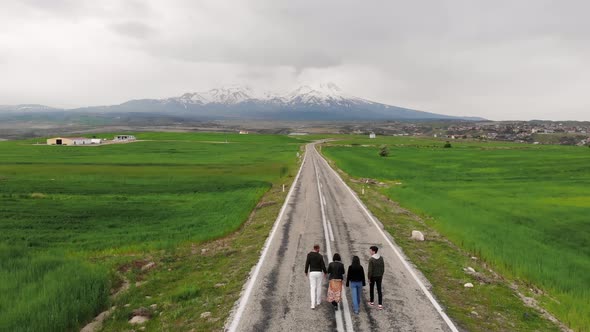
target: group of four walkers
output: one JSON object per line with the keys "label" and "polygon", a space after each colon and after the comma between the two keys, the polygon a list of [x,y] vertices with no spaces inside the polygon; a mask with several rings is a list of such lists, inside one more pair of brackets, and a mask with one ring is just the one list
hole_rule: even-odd
{"label": "group of four walkers", "polygon": [[[364,268],[361,264],[358,256],[352,256],[352,262],[346,273],[339,253],[335,253],[331,262],[326,270],[323,255],[319,254],[320,246],[315,244],[312,252],[308,253],[305,265],[305,274],[309,277],[310,285],[311,308],[313,309],[321,303],[321,285],[325,276],[328,275],[329,285],[327,292],[327,301],[332,303],[335,310],[338,310],[338,306],[341,299],[344,276],[346,274],[346,287],[350,287],[354,313],[359,314],[362,289],[366,284]],[[367,304],[374,307],[374,288],[377,287],[378,303],[378,309],[383,309],[382,300],[382,280],[384,272],[384,261],[378,252],[378,246],[372,246],[369,248],[371,256],[368,265],[368,276],[370,287],[370,299]]]}

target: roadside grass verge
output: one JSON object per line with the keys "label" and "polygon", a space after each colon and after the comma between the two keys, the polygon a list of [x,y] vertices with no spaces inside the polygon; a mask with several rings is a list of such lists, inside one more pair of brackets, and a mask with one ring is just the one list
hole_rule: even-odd
{"label": "roadside grass verge", "polygon": [[[497,274],[480,258],[457,247],[428,225],[428,221],[404,209],[384,195],[376,188],[354,182],[346,174],[339,172],[346,182],[356,192],[373,214],[383,223],[385,230],[393,236],[396,243],[402,247],[404,253],[425,276],[431,284],[433,292],[449,316],[462,328],[469,331],[559,331],[558,327],[547,320],[535,309],[525,306],[519,297],[515,295],[512,283]],[[419,230],[425,234],[426,242],[417,242],[410,239],[412,230]],[[466,267],[473,267],[476,272],[472,274],[465,272]],[[468,290],[463,285],[470,282],[476,287]],[[365,186],[365,195],[361,195],[361,190]]]}
{"label": "roadside grass verge", "polygon": [[[590,306],[587,287],[589,264],[586,255],[589,227],[584,218],[589,212],[588,200],[587,171],[589,157],[586,150],[552,146],[536,147],[513,144],[482,144],[470,142],[442,150],[442,141],[435,144],[430,140],[388,138],[392,156],[385,158],[379,157],[377,144],[363,147],[354,145],[323,147],[323,153],[336,162],[336,166],[356,178],[374,178],[386,185],[371,185],[371,191],[399,202],[422,220],[427,233],[443,234],[464,251],[463,259],[443,259],[429,267],[420,264],[420,255],[412,257],[413,250],[418,250],[421,254],[432,251],[430,241],[423,243],[404,242],[411,232],[410,226],[400,230],[390,229],[393,235],[402,234],[397,241],[407,250],[408,254],[426,275],[440,269],[465,277],[465,264],[474,264],[464,258],[473,255],[509,279],[508,286],[514,281],[523,296],[534,298],[564,323],[579,331],[587,331]],[[404,220],[403,216],[390,216],[384,212],[379,213],[372,200],[363,198],[377,216],[389,227]],[[504,293],[496,290],[490,293],[489,304],[515,296],[509,286]],[[445,301],[444,289],[437,289],[437,284],[445,277],[433,275],[432,280],[436,295]],[[532,313],[522,306],[522,317],[513,317],[516,323],[530,320]],[[486,283],[484,287],[475,287],[478,296],[491,287]],[[446,264],[457,260],[463,264],[453,266]],[[359,192],[362,185],[352,184]],[[538,329],[527,325],[521,329]],[[457,308],[465,308],[459,301]],[[385,220],[392,220],[390,226]]]}
{"label": "roadside grass verge", "polygon": [[[145,324],[145,331],[222,331],[232,309],[252,268],[259,259],[260,252],[284,201],[287,191],[282,193],[281,184],[276,184],[265,194],[244,225],[237,231],[226,237],[216,240],[199,243],[187,243],[151,253],[147,256],[133,257],[144,261],[140,265],[148,261],[154,261],[157,267],[149,272],[143,272],[139,269],[124,270],[122,274],[131,282],[131,288],[112,303],[117,307],[113,314],[105,323],[102,331],[119,331],[131,328],[128,322],[133,309],[142,307],[149,308],[153,318]],[[98,256],[94,259],[108,261],[118,257],[106,256]],[[290,173],[289,182],[295,178]]]}

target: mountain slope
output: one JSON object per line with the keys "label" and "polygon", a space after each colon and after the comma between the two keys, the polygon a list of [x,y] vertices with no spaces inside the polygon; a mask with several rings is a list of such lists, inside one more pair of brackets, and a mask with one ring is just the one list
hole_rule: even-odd
{"label": "mountain slope", "polygon": [[275,120],[411,120],[434,119],[459,119],[482,120],[478,118],[457,117],[420,111],[374,102],[347,94],[333,83],[325,83],[314,87],[305,85],[285,94],[268,92],[256,93],[252,88],[237,86],[222,87],[201,92],[186,93],[181,96],[163,99],[150,99],[134,100],[118,105],[99,108],[90,108],[95,110],[123,112],[158,112],[175,113],[180,112],[187,116],[202,117],[212,119],[239,118]]}
{"label": "mountain slope", "polygon": [[18,105],[0,105],[0,111],[9,112],[27,112],[31,113],[36,112],[46,112],[57,111],[61,109],[59,109],[43,105],[35,104],[22,104]]}
{"label": "mountain slope", "polygon": [[478,118],[457,117],[420,111],[374,102],[347,94],[332,82],[315,86],[304,85],[288,93],[257,92],[248,87],[238,86],[228,86],[200,92],[186,93],[180,96],[162,99],[147,99],[131,100],[118,105],[87,107],[75,109],[67,111],[102,113],[154,113],[201,119],[240,119],[283,120],[324,120],[328,121],[347,120],[414,120],[437,119],[455,119],[482,120]]}

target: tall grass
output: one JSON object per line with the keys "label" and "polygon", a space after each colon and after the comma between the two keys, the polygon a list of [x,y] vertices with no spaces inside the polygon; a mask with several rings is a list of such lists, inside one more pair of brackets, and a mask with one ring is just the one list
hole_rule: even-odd
{"label": "tall grass", "polygon": [[10,326],[9,330],[50,331],[74,330],[106,304],[105,285],[109,278],[108,269],[68,257],[75,253],[77,257],[85,257],[97,252],[140,251],[171,247],[187,242],[199,242],[222,237],[239,228],[271,185],[288,174],[295,164],[299,141],[282,136],[221,134],[138,133],[137,137],[145,141],[127,144],[79,147],[31,145],[29,141],[0,142],[0,242],[3,248],[0,276],[0,326]]}
{"label": "tall grass", "polygon": [[[91,147],[39,146],[16,142],[1,142],[0,153],[3,157],[0,163],[0,242],[40,248],[61,247],[95,250],[116,247],[157,246],[159,242],[178,241],[200,241],[222,236],[238,228],[273,181],[287,174],[294,165],[299,142],[283,136],[212,134],[144,133],[137,138],[152,140],[138,143]],[[219,144],[221,138],[229,144]]]}
{"label": "tall grass", "polygon": [[590,324],[590,223],[590,154],[587,148],[550,146],[538,147],[511,144],[453,143],[452,149],[442,149],[443,142],[402,139],[381,139],[391,145],[389,158],[378,157],[378,147],[324,147],[324,153],[336,161],[338,166],[353,176],[392,180],[402,184],[393,186],[384,193],[418,213],[434,217],[432,225],[456,243],[468,250],[479,254],[502,272],[532,283],[549,292],[555,300],[544,304],[562,320],[578,330],[586,330]]}
{"label": "tall grass", "polygon": [[3,244],[0,248],[0,294],[0,325],[3,331],[66,331],[75,330],[81,323],[89,320],[107,305],[109,290],[109,276],[106,269],[54,253],[32,254],[30,249],[19,247],[8,247]]}

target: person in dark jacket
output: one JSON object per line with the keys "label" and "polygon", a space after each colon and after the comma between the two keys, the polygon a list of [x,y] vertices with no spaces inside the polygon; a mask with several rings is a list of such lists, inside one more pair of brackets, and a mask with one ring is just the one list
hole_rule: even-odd
{"label": "person in dark jacket", "polygon": [[349,267],[347,273],[346,287],[350,286],[352,295],[353,309],[354,313],[358,315],[360,304],[362,291],[362,287],[366,286],[365,279],[365,275],[364,270],[361,264],[358,256],[353,256],[352,263]]}
{"label": "person in dark jacket", "polygon": [[311,309],[315,309],[315,306],[321,304],[321,285],[323,278],[327,272],[326,269],[323,257],[319,252],[320,248],[319,244],[315,244],[312,251],[308,253],[305,265],[305,272],[306,276],[309,276],[310,283],[311,305]]}
{"label": "person in dark jacket", "polygon": [[341,296],[343,277],[345,273],[344,266],[341,261],[341,257],[337,252],[333,256],[333,261],[329,265],[327,271],[328,271],[329,285],[327,293],[327,301],[332,303],[335,310],[338,310],[338,304],[341,300]]}
{"label": "person in dark jacket", "polygon": [[374,306],[374,286],[376,285],[378,296],[378,308],[383,310],[382,299],[382,281],[384,273],[384,262],[383,258],[377,253],[379,249],[377,246],[371,246],[370,248],[371,258],[369,259],[368,270],[368,277],[370,284],[370,301],[368,302],[369,306]]}

